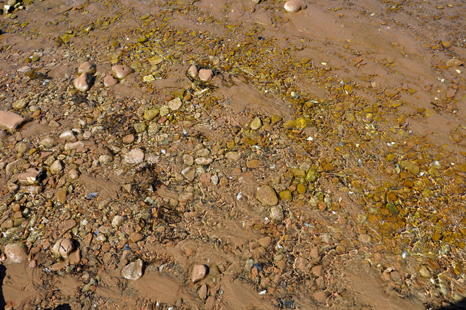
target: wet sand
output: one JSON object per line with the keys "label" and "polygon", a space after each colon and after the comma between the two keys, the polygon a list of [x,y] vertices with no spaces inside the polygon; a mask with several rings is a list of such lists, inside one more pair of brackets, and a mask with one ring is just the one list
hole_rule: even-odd
{"label": "wet sand", "polygon": [[351,2],[307,1],[297,13],[286,12],[283,1],[185,1],[98,1],[44,0],[13,3],[0,19],[0,212],[1,288],[0,305],[8,309],[272,309],[436,309],[457,305],[465,297],[464,268],[465,255],[464,180],[466,171],[465,70],[465,11],[462,1],[355,1]]}

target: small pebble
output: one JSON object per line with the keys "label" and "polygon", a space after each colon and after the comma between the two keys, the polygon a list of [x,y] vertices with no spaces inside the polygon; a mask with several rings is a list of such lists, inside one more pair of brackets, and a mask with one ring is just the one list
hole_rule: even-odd
{"label": "small pebble", "polygon": [[4,252],[8,260],[9,261],[15,263],[22,263],[26,261],[27,259],[27,250],[24,244],[20,242],[17,243],[9,244],[5,246]]}
{"label": "small pebble", "polygon": [[144,158],[144,152],[140,149],[134,149],[132,150],[126,154],[125,153],[124,159],[126,164],[139,164],[143,162]]}
{"label": "small pebble", "polygon": [[118,82],[119,81],[115,79],[112,75],[108,74],[105,77],[103,83],[104,81],[104,86],[106,87],[110,87],[116,85]]}
{"label": "small pebble", "polygon": [[201,69],[199,72],[199,79],[202,81],[206,82],[211,80],[213,76],[213,71],[209,69]]}
{"label": "small pebble", "polygon": [[207,274],[207,267],[204,265],[196,265],[193,267],[192,276],[192,282],[194,283],[200,280],[204,279]]}
{"label": "small pebble", "polygon": [[65,258],[69,257],[68,256],[74,249],[73,241],[71,239],[67,238],[63,238],[56,242],[52,249],[53,253],[58,256]]}
{"label": "small pebble", "polygon": [[271,206],[277,205],[278,203],[278,199],[277,195],[275,191],[272,187],[268,185],[263,185],[265,186],[260,187],[256,193],[256,198],[262,203]]}
{"label": "small pebble", "polygon": [[76,89],[82,92],[86,92],[90,88],[91,76],[87,73],[83,72],[78,78],[74,80],[74,85]]}
{"label": "small pebble", "polygon": [[134,281],[137,280],[142,277],[142,275],[143,261],[140,259],[136,261],[129,264],[123,268],[121,273],[123,278]]}
{"label": "small pebble", "polygon": [[286,2],[284,6],[285,10],[288,12],[295,13],[301,10],[301,9],[305,9],[307,6],[300,0],[291,0],[287,2]]}
{"label": "small pebble", "polygon": [[133,69],[125,65],[116,65],[112,67],[112,72],[114,76],[118,79],[122,79],[126,77],[133,72]]}
{"label": "small pebble", "polygon": [[7,111],[0,111],[0,129],[5,129],[9,131],[12,131],[17,128],[20,124],[24,122],[25,119],[21,116],[15,113]]}
{"label": "small pebble", "polygon": [[95,65],[88,61],[86,61],[78,67],[78,73],[80,74],[84,73],[93,74],[96,72],[96,68]]}
{"label": "small pebble", "polygon": [[196,66],[194,65],[193,65],[188,69],[188,73],[189,73],[191,77],[196,78],[197,78],[198,74],[198,70]]}

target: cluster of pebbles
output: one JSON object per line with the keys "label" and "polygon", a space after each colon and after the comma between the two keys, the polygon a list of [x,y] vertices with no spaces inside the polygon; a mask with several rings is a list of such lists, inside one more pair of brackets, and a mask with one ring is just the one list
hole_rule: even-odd
{"label": "cluster of pebbles", "polygon": [[[88,61],[87,61],[80,65],[77,71],[79,76],[74,80],[74,85],[76,89],[82,92],[87,92],[95,81],[93,75],[96,71],[96,66]],[[104,87],[110,87],[118,83],[118,81],[125,78],[134,71],[129,66],[123,65],[114,65],[111,69],[111,74],[106,74],[103,80]]]}

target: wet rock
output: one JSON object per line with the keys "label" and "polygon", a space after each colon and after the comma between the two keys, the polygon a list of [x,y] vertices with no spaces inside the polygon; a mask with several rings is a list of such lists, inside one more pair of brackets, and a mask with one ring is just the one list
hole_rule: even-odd
{"label": "wet rock", "polygon": [[207,298],[208,292],[208,288],[206,284],[203,284],[198,291],[198,294],[201,300],[205,300]]}
{"label": "wet rock", "polygon": [[69,257],[68,256],[74,249],[73,241],[71,239],[67,238],[63,238],[56,242],[52,249],[52,252],[56,255],[65,258]]}
{"label": "wet rock", "polygon": [[446,64],[448,65],[446,66],[453,67],[458,67],[464,64],[463,63],[461,60],[457,59],[453,59],[449,60]]}
{"label": "wet rock", "polygon": [[21,110],[28,106],[29,100],[27,98],[23,98],[16,101],[12,104],[12,107],[17,110]]}
{"label": "wet rock", "polygon": [[67,143],[65,145],[65,150],[77,150],[83,148],[84,148],[84,142],[80,141],[79,141],[75,142]]}
{"label": "wet rock", "polygon": [[134,233],[131,233],[130,237],[131,241],[133,241],[135,243],[142,240],[144,237],[143,235],[137,232],[132,232]]}
{"label": "wet rock", "polygon": [[60,161],[59,160],[55,160],[52,165],[51,165],[49,169],[52,174],[56,174],[60,173],[63,169],[63,167]]}
{"label": "wet rock", "polygon": [[198,74],[198,70],[196,66],[195,65],[191,65],[193,66],[189,67],[188,72],[191,77],[196,78],[197,78]]}
{"label": "wet rock", "polygon": [[209,69],[203,69],[199,70],[199,79],[206,82],[211,80],[213,76],[213,71]]}
{"label": "wet rock", "polygon": [[114,227],[118,227],[122,225],[124,223],[125,219],[123,216],[116,215],[113,219],[112,222],[112,226]]}
{"label": "wet rock", "polygon": [[315,293],[314,292],[313,296],[318,302],[323,303],[325,301],[326,297],[326,293],[324,291],[320,291]]}
{"label": "wet rock", "polygon": [[28,168],[27,171],[18,175],[18,182],[23,185],[29,185],[36,184],[38,175],[39,175],[40,171],[34,168]]}
{"label": "wet rock", "polygon": [[86,61],[78,67],[78,73],[80,74],[84,73],[93,74],[96,72],[96,66],[90,62],[88,61]]}
{"label": "wet rock", "polygon": [[195,176],[195,169],[191,168],[192,167],[187,167],[181,171],[181,174],[188,180],[192,182],[194,180]]}
{"label": "wet rock", "polygon": [[76,139],[74,132],[71,130],[67,130],[60,134],[59,138],[64,140],[67,141],[72,141]]}
{"label": "wet rock", "polygon": [[23,243],[19,242],[17,243],[9,244],[5,246],[4,252],[8,260],[9,261],[13,263],[22,263],[26,261],[27,259],[27,251],[26,247]]}
{"label": "wet rock", "polygon": [[419,275],[420,273],[421,277],[426,278],[430,278],[431,276],[430,272],[425,266],[421,266],[419,270]]}
{"label": "wet rock", "polygon": [[118,79],[122,79],[126,77],[133,72],[133,69],[125,65],[116,65],[111,68],[113,75]]}
{"label": "wet rock", "polygon": [[192,276],[192,282],[194,283],[203,279],[204,279],[207,274],[208,268],[207,270],[207,266],[203,265],[196,265],[193,267]]}
{"label": "wet rock", "polygon": [[278,199],[277,195],[275,191],[272,187],[268,185],[264,185],[257,190],[256,194],[256,198],[262,203],[271,206],[277,205],[278,203]]}
{"label": "wet rock", "polygon": [[168,102],[168,104],[167,104],[170,109],[170,110],[175,111],[179,110],[181,108],[182,104],[182,102],[180,98],[176,98]]}
{"label": "wet rock", "polygon": [[200,157],[195,159],[196,164],[201,165],[210,165],[208,164],[212,163],[213,159],[211,158]]}
{"label": "wet rock", "polygon": [[390,89],[386,89],[384,92],[385,95],[391,98],[397,95],[398,93],[399,92],[395,89],[394,89],[388,88]]}
{"label": "wet rock", "polygon": [[250,124],[250,128],[253,130],[257,130],[262,127],[262,122],[260,118],[259,117],[255,117],[257,118],[254,118],[252,122]]}
{"label": "wet rock", "polygon": [[79,249],[77,249],[77,250],[73,252],[68,255],[69,263],[72,265],[76,265],[80,263],[81,259],[81,254]]}
{"label": "wet rock", "polygon": [[258,242],[262,247],[267,248],[269,247],[272,242],[272,241],[271,237],[267,236],[267,237],[262,238],[258,240]]}
{"label": "wet rock", "polygon": [[288,12],[294,13],[306,8],[307,6],[300,0],[291,0],[287,2],[286,2],[284,6],[285,10]]}
{"label": "wet rock", "polygon": [[315,276],[320,277],[322,274],[322,267],[323,266],[320,265],[312,267],[311,271]]}
{"label": "wet rock", "polygon": [[39,145],[46,147],[44,148],[49,148],[53,147],[56,143],[54,139],[50,137],[47,137],[43,139],[39,142]]}
{"label": "wet rock", "polygon": [[271,218],[277,221],[282,221],[284,218],[284,216],[282,208],[278,206],[275,206],[270,209],[270,218]]}
{"label": "wet rock", "polygon": [[126,154],[125,153],[124,159],[126,164],[138,164],[143,162],[145,153],[140,149],[134,149],[132,150]]}
{"label": "wet rock", "polygon": [[213,296],[209,296],[206,301],[205,305],[205,309],[207,310],[211,310],[215,309],[215,304],[216,298]]}
{"label": "wet rock", "polygon": [[139,122],[134,124],[134,128],[137,134],[142,133],[146,131],[147,127],[147,126],[145,122]]}
{"label": "wet rock", "polygon": [[76,89],[82,92],[87,92],[85,91],[89,90],[92,79],[92,77],[87,73],[82,73],[78,78],[74,80],[74,85]]}
{"label": "wet rock", "polygon": [[59,227],[59,231],[62,235],[63,234],[77,225],[76,221],[72,219],[70,219],[65,221],[61,223],[60,223]]}
{"label": "wet rock", "polygon": [[0,129],[5,129],[9,131],[14,131],[17,127],[18,126],[24,122],[24,118],[17,114],[12,112],[6,111],[0,111]]}
{"label": "wet rock", "polygon": [[361,234],[358,239],[360,243],[365,244],[369,244],[371,241],[371,237],[369,235],[365,234]]}
{"label": "wet rock", "polygon": [[145,110],[144,113],[143,118],[148,121],[150,121],[156,117],[158,116],[160,111],[157,109],[148,109],[150,110]]}
{"label": "wet rock", "polygon": [[142,275],[143,261],[140,259],[136,261],[129,264],[123,268],[121,273],[123,278],[134,281],[137,280],[142,277]]}
{"label": "wet rock", "polygon": [[119,81],[115,79],[112,75],[108,74],[105,77],[103,83],[104,81],[104,86],[106,87],[110,87],[116,85],[118,82]]}

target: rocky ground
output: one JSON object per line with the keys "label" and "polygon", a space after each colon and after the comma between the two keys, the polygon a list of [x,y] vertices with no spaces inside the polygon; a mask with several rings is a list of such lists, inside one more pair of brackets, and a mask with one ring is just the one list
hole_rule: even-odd
{"label": "rocky ground", "polygon": [[287,4],[277,0],[200,0],[156,1],[10,0],[2,4],[0,46],[0,192],[1,305],[8,309],[269,309],[459,309],[466,292],[464,267],[466,226],[465,214],[466,136],[465,31],[466,12],[463,1],[291,1]]}

